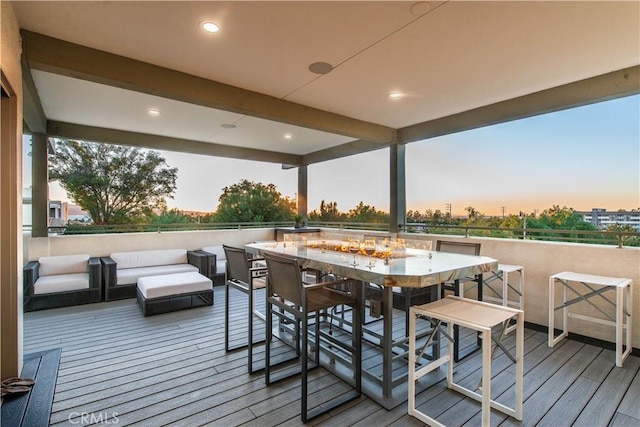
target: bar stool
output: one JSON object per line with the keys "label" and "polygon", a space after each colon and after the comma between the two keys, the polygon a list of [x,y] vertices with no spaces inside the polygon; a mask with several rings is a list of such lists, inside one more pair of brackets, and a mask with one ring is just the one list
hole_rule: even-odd
{"label": "bar stool", "polygon": [[[483,301],[492,302],[500,304],[506,307],[510,306],[519,309],[524,310],[524,267],[519,265],[499,264],[497,271],[492,271],[486,274],[483,279],[483,284],[488,292],[483,292]],[[492,282],[501,280],[502,287],[501,291],[491,286]],[[509,275],[517,272],[517,283],[511,283],[509,280]],[[515,330],[515,325],[510,325],[505,333],[509,333]],[[464,290],[461,286],[460,297],[464,297]],[[515,298],[510,298],[510,294],[515,294]]]}
{"label": "bar stool", "polygon": [[[337,407],[360,397],[362,389],[362,333],[361,322],[363,305],[361,287],[358,282],[352,282],[347,279],[311,284],[303,282],[300,265],[296,259],[265,253],[264,257],[267,263],[268,275],[266,304],[267,308],[266,315],[267,319],[265,353],[265,382],[267,386],[295,375],[301,375],[301,421],[305,423]],[[342,378],[344,382],[352,386],[351,390],[337,395],[329,396],[330,400],[312,409],[309,408],[309,389],[308,385],[309,357],[309,330],[312,326],[313,330],[313,368],[320,366],[321,341],[341,352],[352,367],[352,379]],[[272,328],[273,315],[288,321],[294,321],[296,325],[295,350],[300,359],[300,372],[287,370],[273,373],[271,361],[271,346],[274,336]],[[348,305],[353,309],[351,339],[351,344],[347,343],[321,330],[319,312],[340,305]],[[343,290],[349,282],[353,285],[349,291]]]}
{"label": "bar stool", "polygon": [[[224,338],[225,352],[235,351],[247,348],[248,356],[248,372],[251,374],[264,368],[253,366],[253,347],[264,342],[264,340],[254,341],[253,332],[254,321],[253,317],[254,315],[264,320],[266,316],[255,309],[255,296],[254,294],[257,290],[266,288],[266,266],[257,267],[256,264],[261,260],[256,258],[251,258],[244,248],[239,248],[223,245],[223,249],[225,253],[227,262],[227,269],[225,289],[225,334]],[[232,347],[230,344],[230,288],[236,289],[248,295],[248,319],[247,344],[243,344]]]}
{"label": "bar stool", "polygon": [[[624,361],[632,351],[632,309],[633,299],[631,279],[600,276],[564,271],[550,276],[549,281],[549,319],[548,346],[552,347],[563,338],[568,336],[567,324],[570,317],[616,327],[616,366],[622,367]],[[568,307],[581,301],[586,302],[605,317],[603,318],[569,312]],[[593,302],[591,299],[598,296],[608,304],[615,308],[615,318]],[[562,310],[562,333],[556,337],[554,325],[555,321],[555,314],[556,310]],[[562,304],[556,307],[555,302],[555,284],[563,284]],[[602,293],[615,290],[616,296],[615,303]],[[580,283],[589,291],[582,294],[575,284]],[[577,296],[573,299],[567,300],[567,290],[571,291]]]}
{"label": "bar stool", "polygon": [[[482,403],[482,426],[490,426],[490,407],[522,421],[524,332],[524,312],[520,310],[453,296],[448,297],[428,304],[410,307],[410,317],[408,407],[408,414],[431,426],[443,426],[438,422],[415,408],[415,381],[443,365],[447,364],[447,387]],[[478,331],[482,338],[482,369],[481,394],[456,384],[453,379],[453,324],[460,325]],[[492,327],[503,324],[502,334],[496,343],[516,365],[515,380],[515,408],[510,408],[491,399],[491,363],[492,359],[491,336]],[[420,358],[424,349],[436,339],[442,322],[447,322],[447,333],[443,332],[448,339],[447,354],[416,370],[416,358]],[[435,324],[431,333],[419,354],[416,354],[416,316],[428,317]],[[501,345],[500,340],[504,335],[509,321],[516,316],[516,359]]]}

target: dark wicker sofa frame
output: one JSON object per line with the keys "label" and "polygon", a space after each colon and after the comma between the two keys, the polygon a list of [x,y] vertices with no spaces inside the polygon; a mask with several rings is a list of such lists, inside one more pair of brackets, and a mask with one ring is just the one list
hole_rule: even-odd
{"label": "dark wicker sofa frame", "polygon": [[88,262],[89,266],[89,288],[42,294],[34,294],[34,285],[39,277],[39,261],[30,261],[24,266],[23,271],[24,299],[24,312],[63,307],[98,302],[103,300],[102,275],[102,268],[100,259],[96,257],[91,257]]}
{"label": "dark wicker sofa frame", "polygon": [[145,298],[138,288],[137,293],[137,299],[144,316],[148,316],[204,306],[212,306],[214,299],[213,289],[182,294],[171,295],[157,298],[149,299]]}
{"label": "dark wicker sofa frame", "polygon": [[[137,297],[137,283],[126,285],[117,285],[117,263],[110,257],[101,257],[104,280],[104,291],[105,301],[110,301]],[[200,251],[187,251],[188,263],[197,267],[199,273],[208,277],[208,256]]]}
{"label": "dark wicker sofa frame", "polygon": [[198,250],[193,252],[200,253],[208,257],[208,262],[207,273],[201,273],[209,277],[212,281],[214,286],[220,285],[224,286],[226,283],[227,271],[217,271],[217,255],[203,250]]}

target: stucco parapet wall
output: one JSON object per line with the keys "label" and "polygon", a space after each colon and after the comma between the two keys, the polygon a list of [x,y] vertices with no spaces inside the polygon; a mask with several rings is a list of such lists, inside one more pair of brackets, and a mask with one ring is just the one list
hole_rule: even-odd
{"label": "stucco parapet wall", "polygon": [[[525,321],[547,326],[548,322],[548,286],[549,276],[564,271],[572,271],[594,275],[629,278],[633,281],[634,297],[633,308],[635,325],[639,325],[640,313],[640,248],[606,246],[574,243],[492,238],[465,237],[446,235],[425,235],[400,233],[398,237],[431,240],[456,240],[468,242],[478,242],[482,244],[481,254],[496,259],[501,263],[525,266]],[[130,233],[102,235],[56,236],[45,238],[28,238],[28,259],[36,259],[40,256],[88,253],[94,256],[103,256],[114,252],[170,248],[199,249],[206,246],[225,244],[241,245],[254,241],[274,240],[274,228],[261,229],[163,232],[159,233]],[[570,332],[612,342],[614,338],[614,328],[570,318],[569,325]],[[377,234],[366,230],[344,230],[326,229],[327,232],[357,236]],[[598,315],[585,304],[578,304],[573,310],[579,313]],[[640,325],[633,329],[633,346],[640,349]],[[593,300],[606,310],[611,310],[604,301]]]}
{"label": "stucco parapet wall", "polygon": [[209,231],[198,230],[186,231],[150,232],[56,236],[45,237],[39,238],[27,237],[27,260],[35,260],[42,256],[61,255],[67,255],[79,253],[87,253],[93,256],[106,256],[114,252],[179,248],[190,250],[196,250],[206,246],[225,244],[234,245],[242,245],[254,241],[274,239],[274,228],[258,228],[254,229],[213,230]]}
{"label": "stucco parapet wall", "polygon": [[[548,285],[550,276],[563,271],[571,271],[593,275],[628,278],[633,281],[633,346],[640,349],[640,248],[575,243],[476,237],[466,237],[446,235],[421,235],[425,238],[435,241],[439,239],[482,243],[481,254],[496,259],[501,263],[524,266],[525,282],[525,321],[548,326]],[[613,342],[615,338],[615,332],[613,327],[582,321],[578,319],[569,319],[569,332]],[[595,316],[601,315],[584,302],[571,307],[571,312]],[[613,307],[600,298],[591,300],[605,311],[612,313]],[[413,238],[414,235],[402,233],[399,237]],[[608,297],[615,302],[615,294],[609,293]]]}

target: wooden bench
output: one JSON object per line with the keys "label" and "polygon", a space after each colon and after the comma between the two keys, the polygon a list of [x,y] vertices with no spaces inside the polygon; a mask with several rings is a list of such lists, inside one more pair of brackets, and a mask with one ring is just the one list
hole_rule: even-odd
{"label": "wooden bench", "polygon": [[142,277],[137,280],[137,299],[143,311],[144,316],[152,315],[203,306],[213,305],[213,284],[209,278],[196,272],[179,273]]}

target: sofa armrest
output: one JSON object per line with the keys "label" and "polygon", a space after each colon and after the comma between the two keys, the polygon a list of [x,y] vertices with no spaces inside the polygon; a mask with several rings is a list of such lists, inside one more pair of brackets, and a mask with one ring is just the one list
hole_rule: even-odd
{"label": "sofa armrest", "polygon": [[33,295],[34,291],[33,287],[35,283],[39,277],[39,261],[30,261],[23,267],[23,279],[24,293],[24,297],[29,297]]}
{"label": "sofa armrest", "polygon": [[102,284],[103,280],[102,273],[102,265],[101,261],[99,257],[91,257],[88,262],[89,266],[89,287],[92,289],[96,289],[100,291],[101,301],[103,294]]}
{"label": "sofa armrest", "polygon": [[102,270],[104,289],[104,296],[105,300],[109,301],[109,289],[115,288],[117,281],[117,263],[110,257],[102,257],[100,259],[102,266]]}
{"label": "sofa armrest", "polygon": [[200,274],[204,275],[209,277],[209,269],[210,271],[209,262],[209,255],[202,251],[188,251],[187,253],[188,263],[198,268]]}
{"label": "sofa armrest", "polygon": [[200,250],[196,252],[199,252],[205,254],[208,258],[208,277],[211,278],[217,274],[218,274],[217,269],[217,255],[204,250]]}

